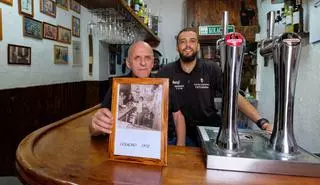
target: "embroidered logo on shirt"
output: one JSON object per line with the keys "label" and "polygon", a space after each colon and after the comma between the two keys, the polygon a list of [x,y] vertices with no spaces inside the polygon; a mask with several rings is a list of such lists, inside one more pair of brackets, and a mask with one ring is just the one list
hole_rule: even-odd
{"label": "embroidered logo on shirt", "polygon": [[176,81],[172,80],[172,84],[175,85],[179,85],[180,84],[180,80]]}
{"label": "embroidered logo on shirt", "polygon": [[200,78],[200,82],[203,83],[203,78]]}

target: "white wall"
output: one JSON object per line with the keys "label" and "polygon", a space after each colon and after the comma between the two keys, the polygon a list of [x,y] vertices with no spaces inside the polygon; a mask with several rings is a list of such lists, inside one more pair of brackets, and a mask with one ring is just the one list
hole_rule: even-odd
{"label": "white wall", "polygon": [[[56,25],[61,25],[71,29],[72,25],[72,15],[81,18],[81,36],[83,56],[82,57],[83,66],[72,66],[72,45],[65,44],[50,40],[45,39],[39,40],[32,38],[23,36],[22,27],[22,17],[18,12],[18,0],[13,0],[13,6],[9,6],[3,3],[0,3],[0,7],[2,10],[2,15],[3,39],[0,43],[0,89],[13,88],[48,84],[79,81],[84,80],[84,70],[88,74],[87,66],[88,46],[86,26],[87,21],[83,21],[83,17],[87,16],[86,10],[82,6],[81,15],[70,10],[66,11],[60,8],[57,8],[57,14],[56,18],[53,18],[44,14],[40,13],[40,9],[39,0],[34,0],[34,19]],[[31,59],[32,59],[30,66],[20,65],[7,65],[7,48],[8,44],[14,44],[27,46],[31,47],[32,53]],[[53,60],[53,48],[55,44],[66,46],[69,48],[69,65],[54,64]],[[80,38],[72,37],[72,40],[80,40]]]}
{"label": "white wall", "polygon": [[151,8],[153,14],[159,16],[160,16],[159,32],[159,36],[161,41],[159,45],[156,49],[162,53],[165,58],[168,58],[168,63],[178,59],[178,54],[176,51],[176,42],[175,37],[180,30],[184,28],[184,16],[183,18],[184,13],[183,4],[185,0],[145,0],[149,8]]}
{"label": "white wall", "polygon": [[[295,99],[294,126],[294,131],[297,142],[302,147],[313,153],[320,153],[320,144],[318,141],[320,138],[320,98],[318,94],[320,91],[320,86],[318,80],[320,77],[319,73],[320,69],[319,57],[320,53],[320,44],[308,44],[303,46],[301,56],[297,79]],[[258,110],[262,113],[262,115],[272,120],[274,115],[274,81],[273,64],[271,60],[268,67],[263,67],[263,58],[259,55],[258,60],[260,80],[260,91],[258,92],[259,102]],[[261,34],[264,34],[266,29],[266,17],[265,17],[267,10],[274,9],[280,5],[271,5],[269,0],[265,1],[258,0],[257,2],[259,13],[259,20],[262,32]],[[312,16],[312,7],[308,7]],[[312,1],[309,0],[309,6],[312,6]],[[320,25],[320,22],[316,23]]]}

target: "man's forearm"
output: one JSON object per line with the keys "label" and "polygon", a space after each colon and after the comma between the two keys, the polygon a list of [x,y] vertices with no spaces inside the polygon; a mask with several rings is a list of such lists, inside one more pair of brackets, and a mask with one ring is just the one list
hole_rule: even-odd
{"label": "man's forearm", "polygon": [[257,122],[261,117],[260,115],[254,106],[251,105],[249,101],[246,100],[243,96],[239,94],[238,97],[238,107],[241,112],[247,117],[254,122]]}
{"label": "man's forearm", "polygon": [[184,117],[180,111],[173,113],[174,120],[176,129],[177,137],[177,145],[181,146],[185,146],[186,134],[186,130],[185,121]]}

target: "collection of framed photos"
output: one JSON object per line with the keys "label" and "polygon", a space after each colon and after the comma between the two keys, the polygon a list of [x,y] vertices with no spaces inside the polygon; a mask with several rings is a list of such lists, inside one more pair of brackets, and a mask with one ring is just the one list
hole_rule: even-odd
{"label": "collection of framed photos", "polygon": [[[42,22],[38,20],[32,18],[34,15],[34,0],[18,0],[19,14],[23,15],[23,36],[30,37],[41,40],[42,39],[47,39],[60,42],[66,44],[71,44],[72,36],[76,37],[80,37],[80,19],[72,15],[72,29],[70,29],[60,25],[54,25],[46,22]],[[40,0],[40,12],[47,15],[55,18],[56,16],[57,6],[65,10],[69,10],[70,5],[70,9],[77,13],[81,14],[81,5],[74,0]],[[29,47],[10,44],[8,46],[8,64],[16,64],[31,65],[31,48]],[[54,45],[54,64],[68,64],[68,47],[56,45]],[[2,13],[0,8],[0,40],[2,40]],[[11,6],[13,5],[13,0],[0,0],[0,2],[4,3]],[[30,56],[25,58],[25,55]]]}

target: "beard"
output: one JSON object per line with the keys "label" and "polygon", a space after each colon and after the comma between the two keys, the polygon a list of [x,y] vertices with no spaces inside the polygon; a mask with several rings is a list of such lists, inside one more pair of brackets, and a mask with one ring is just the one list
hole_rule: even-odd
{"label": "beard", "polygon": [[188,56],[183,55],[183,53],[181,52],[179,52],[180,59],[184,62],[187,63],[189,63],[195,60],[197,53],[198,52],[194,52],[192,55]]}

